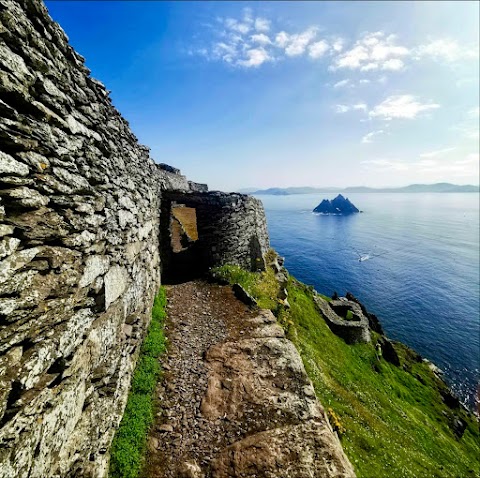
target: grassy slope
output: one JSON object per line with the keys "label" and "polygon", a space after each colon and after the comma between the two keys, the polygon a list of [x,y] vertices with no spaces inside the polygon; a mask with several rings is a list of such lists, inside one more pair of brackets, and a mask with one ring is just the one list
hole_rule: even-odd
{"label": "grassy slope", "polygon": [[155,298],[152,311],[152,319],[148,329],[146,337],[142,345],[137,365],[132,379],[130,391],[124,415],[112,443],[109,476],[113,478],[136,478],[140,471],[143,461],[148,430],[153,421],[153,394],[161,372],[160,364],[158,359],[165,349],[165,340],[163,327],[166,315],[165,309],[166,303],[166,290],[162,287]]}
{"label": "grassy slope", "polygon": [[398,368],[382,360],[378,362],[373,344],[350,346],[332,333],[313,303],[312,289],[292,279],[288,286],[290,311],[286,312],[274,305],[274,295],[264,295],[265,291],[273,291],[270,274],[256,275],[225,266],[221,274],[232,283],[239,282],[262,304],[266,304],[278,314],[280,323],[287,329],[287,336],[292,339],[300,352],[319,399],[325,408],[331,408],[345,430],[341,437],[344,448],[355,468],[359,478],[402,477],[420,478],[429,477],[461,478],[480,476],[478,453],[478,425],[471,416],[461,415],[469,424],[462,439],[457,439],[448,424],[452,412],[443,402],[438,389],[441,384],[435,377],[426,364],[418,361],[407,347],[398,345],[403,367]]}

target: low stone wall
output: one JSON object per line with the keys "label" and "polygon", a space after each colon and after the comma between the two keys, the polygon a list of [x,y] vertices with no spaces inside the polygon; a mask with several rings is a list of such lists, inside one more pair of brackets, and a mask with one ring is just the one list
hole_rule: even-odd
{"label": "low stone wall", "polygon": [[[346,343],[350,344],[361,343],[367,343],[371,341],[368,320],[363,314],[359,305],[351,301],[343,300],[328,302],[315,293],[314,298],[315,303],[322,314],[332,332],[344,339]],[[354,319],[350,320],[344,319],[338,315],[334,310],[335,306],[338,308],[343,307],[353,312]]]}

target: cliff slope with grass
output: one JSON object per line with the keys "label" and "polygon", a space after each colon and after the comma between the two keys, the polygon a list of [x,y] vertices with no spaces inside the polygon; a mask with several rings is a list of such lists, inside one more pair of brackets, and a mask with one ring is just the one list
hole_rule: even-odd
{"label": "cliff slope with grass", "polygon": [[[272,266],[265,273],[251,273],[234,266],[226,266],[216,270],[216,276],[232,284],[240,282],[260,305],[271,309],[300,353],[319,400],[328,411],[332,425],[339,435],[344,449],[354,467],[358,477],[373,478],[384,476],[417,478],[422,477],[480,477],[479,446],[479,422],[473,414],[462,407],[430,363],[401,343],[390,341],[381,334],[378,322],[370,327],[371,342],[347,344],[344,339],[334,334],[317,304],[319,295],[312,288],[299,282],[284,270],[279,272],[278,263],[273,259]],[[325,303],[330,301],[329,297],[320,297]]]}

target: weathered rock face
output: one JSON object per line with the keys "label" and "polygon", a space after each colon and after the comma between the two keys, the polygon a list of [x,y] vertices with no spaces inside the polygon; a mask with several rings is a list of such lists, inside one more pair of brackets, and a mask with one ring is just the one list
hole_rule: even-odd
{"label": "weathered rock face", "polygon": [[[90,77],[82,57],[71,48],[61,28],[51,20],[44,5],[36,0],[0,0],[0,478],[86,476],[101,477],[105,474],[110,443],[123,411],[138,349],[149,321],[153,297],[160,283],[160,214],[162,193],[174,189],[179,195],[198,190],[207,196],[206,186],[190,182],[174,168],[160,167],[150,158],[148,149],[138,144],[127,123],[114,108],[103,85]],[[262,208],[255,202],[250,212],[261,232],[253,234],[263,251],[268,244]],[[211,257],[220,264],[224,257],[235,258],[234,245],[229,243],[219,257]],[[239,221],[244,211],[226,218],[222,225],[233,230],[228,221]],[[226,237],[212,232],[210,239]],[[242,250],[237,262],[244,262]]]}

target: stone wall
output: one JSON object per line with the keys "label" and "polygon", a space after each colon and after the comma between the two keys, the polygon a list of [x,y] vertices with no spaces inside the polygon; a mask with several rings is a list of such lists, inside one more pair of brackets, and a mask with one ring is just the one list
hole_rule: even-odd
{"label": "stone wall", "polygon": [[235,193],[229,194],[218,192],[187,192],[169,191],[164,193],[162,201],[162,239],[163,257],[162,267],[168,277],[173,273],[179,279],[184,274],[182,258],[172,253],[169,241],[171,224],[168,219],[171,211],[172,204],[181,204],[196,210],[198,241],[193,246],[191,250],[185,251],[185,261],[190,269],[196,268],[198,273],[204,272],[212,267],[227,264],[235,264],[249,270],[265,270],[264,256],[269,247],[269,240],[263,206],[259,200],[250,196]]}
{"label": "stone wall", "polygon": [[[319,295],[315,293],[314,298],[314,302],[323,316],[327,324],[333,333],[344,339],[346,343],[350,344],[361,343],[367,343],[371,341],[368,319],[364,315],[359,305],[355,302],[346,300],[334,300],[329,303]],[[346,313],[348,309],[352,314],[352,319],[346,319],[338,315],[338,313]]]}
{"label": "stone wall", "polygon": [[[36,0],[0,0],[0,478],[104,476],[108,462],[108,451],[114,431],[122,415],[138,350],[149,322],[152,301],[160,283],[160,218],[161,196],[166,191],[206,191],[206,186],[188,181],[177,169],[155,164],[146,148],[138,144],[127,123],[113,107],[104,85],[90,77],[82,57],[69,46],[67,36],[50,18],[44,5]],[[265,220],[255,200],[235,196],[225,200],[232,210],[228,217],[215,216],[215,222],[233,230],[248,210],[247,229],[258,225],[262,252],[266,243]],[[224,258],[246,264],[246,243],[242,243],[238,260],[235,253],[235,236],[232,232],[227,243],[218,247]],[[227,235],[212,233],[221,242]]]}

